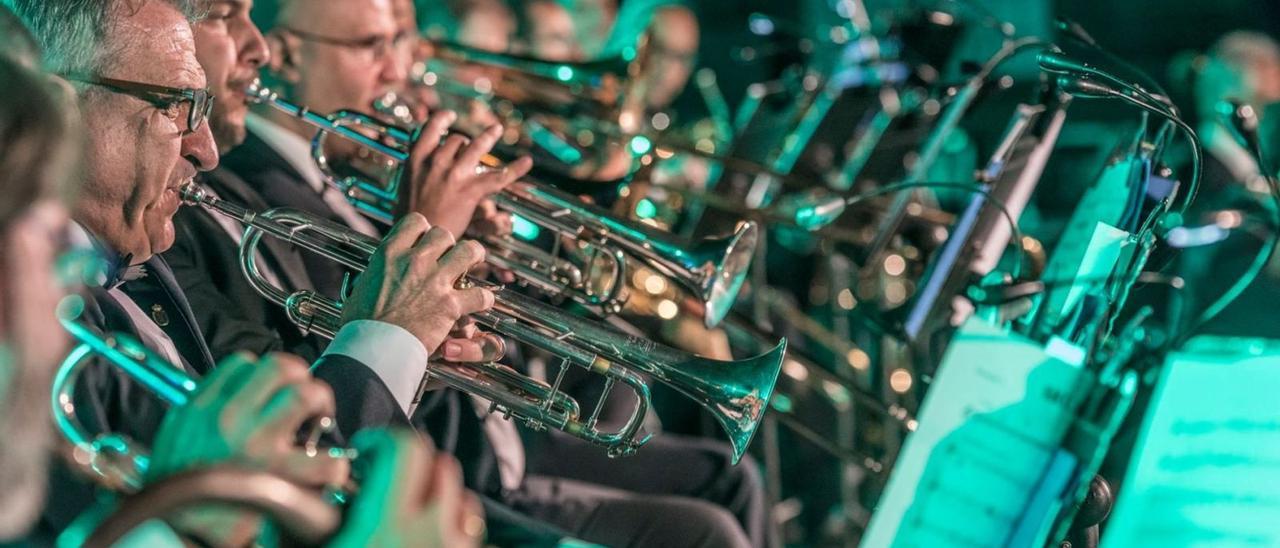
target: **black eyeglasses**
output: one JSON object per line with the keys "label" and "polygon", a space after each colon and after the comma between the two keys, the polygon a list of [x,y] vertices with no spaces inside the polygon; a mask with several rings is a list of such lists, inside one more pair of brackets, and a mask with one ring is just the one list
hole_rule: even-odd
{"label": "black eyeglasses", "polygon": [[366,51],[372,53],[375,59],[384,58],[393,51],[407,45],[415,35],[406,31],[401,31],[393,35],[377,35],[360,38],[340,38],[307,32],[284,26],[283,31],[293,34],[305,40],[341,47]]}
{"label": "black eyeglasses", "polygon": [[214,96],[206,89],[173,88],[169,87],[88,75],[73,74],[62,76],[68,80],[103,87],[111,91],[132,96],[151,104],[177,123],[185,118],[187,126],[181,133],[185,136],[197,131],[209,117],[214,103]]}

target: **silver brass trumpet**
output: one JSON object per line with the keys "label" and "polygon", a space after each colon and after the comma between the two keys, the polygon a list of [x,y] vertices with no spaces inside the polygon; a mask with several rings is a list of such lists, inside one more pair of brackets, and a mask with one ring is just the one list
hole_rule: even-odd
{"label": "silver brass trumpet", "polygon": [[[432,89],[441,95],[479,100],[491,105],[495,112],[510,112],[516,116],[503,116],[510,121],[537,125],[582,127],[611,126],[626,134],[640,133],[645,106],[636,93],[644,82],[645,71],[649,69],[649,35],[646,31],[629,47],[616,56],[585,61],[558,61],[511,53],[493,52],[450,41],[431,40],[431,57],[412,67],[410,78],[414,84]],[[479,68],[483,74],[470,83],[458,82],[457,73],[463,68]]]}
{"label": "silver brass trumpet", "polygon": [[[161,400],[173,406],[185,405],[196,388],[196,381],[186,374],[182,369],[158,356],[134,338],[124,334],[112,334],[102,337],[80,324],[65,318],[60,322],[78,344],[62,362],[52,384],[52,413],[57,429],[70,446],[70,457],[76,465],[90,472],[96,481],[114,492],[133,493],[142,488],[142,480],[150,461],[147,451],[124,436],[112,433],[90,434],[77,417],[74,396],[81,374],[95,356],[99,356],[112,366],[121,370]],[[307,451],[314,452],[320,435],[336,426],[332,417],[316,417],[308,432]],[[354,450],[347,450],[352,457]]]}
{"label": "silver brass trumpet", "polygon": [[[568,297],[609,314],[619,310],[625,299],[626,258],[633,259],[693,290],[705,307],[704,322],[709,328],[719,324],[731,308],[746,277],[759,237],[757,223],[743,220],[729,236],[705,239],[688,248],[667,234],[644,225],[618,219],[600,207],[580,201],[576,196],[540,182],[519,182],[495,196],[498,206],[558,235],[556,247],[551,253],[511,238],[486,241],[493,264],[512,270],[525,282],[551,294]],[[379,121],[367,115],[342,110],[326,117],[279,98],[274,92],[256,82],[246,90],[250,102],[268,104],[319,129],[312,143],[313,158],[332,184],[338,187],[360,211],[390,223],[399,195],[399,177],[410,147],[420,135]],[[330,132],[388,158],[396,165],[386,183],[357,175],[340,175],[333,170],[324,152],[324,140]],[[575,241],[585,248],[584,269],[558,255],[561,239]],[[491,169],[502,169],[501,160],[489,155],[484,162]]]}
{"label": "silver brass trumpet", "polygon": [[[59,368],[52,390],[53,416],[59,431],[71,447],[70,458],[79,466],[92,474],[97,482],[113,492],[131,495],[85,538],[75,542],[87,546],[114,546],[119,539],[146,520],[171,514],[175,509],[212,502],[234,504],[261,512],[283,528],[291,539],[316,545],[332,536],[341,524],[341,509],[330,504],[330,499],[266,472],[234,469],[223,466],[181,473],[143,489],[142,478],[149,462],[147,454],[125,437],[113,434],[90,435],[77,418],[73,398],[79,375],[95,355],[124,371],[163,401],[175,406],[186,404],[197,383],[180,369],[157,356],[128,335],[116,334],[101,337],[80,324],[64,319],[63,326],[78,343]],[[317,426],[323,429],[332,425],[332,419],[324,418]]]}
{"label": "silver brass trumpet", "polygon": [[[718,421],[731,439],[735,464],[746,449],[763,416],[782,365],[786,341],[760,356],[733,362],[706,359],[581,318],[501,286],[491,286],[495,296],[494,308],[471,317],[494,332],[546,351],[559,359],[559,372],[550,386],[499,364],[449,364],[428,369],[452,387],[491,400],[491,409],[522,419],[532,429],[552,427],[608,449],[610,456],[628,455],[649,439],[640,432],[651,399],[642,372],[672,387],[703,405]],[[273,209],[259,214],[209,195],[192,182],[180,191],[184,201],[232,218],[247,226],[240,248],[241,265],[251,284],[266,298],[286,308],[288,317],[305,331],[332,338],[340,326],[343,302],[305,290],[289,293],[265,280],[253,259],[263,235],[275,237],[335,261],[356,273],[364,270],[381,242],[347,228],[295,210]],[[571,364],[605,376],[605,392],[589,417],[583,418],[577,402],[559,390],[560,385]],[[601,431],[596,424],[609,390],[619,381],[635,393],[638,401],[627,423],[615,431]],[[463,283],[488,284],[468,278]]]}
{"label": "silver brass trumpet", "polygon": [[100,482],[113,491],[131,493],[141,488],[143,475],[149,461],[147,454],[123,436],[112,434],[91,435],[77,418],[73,395],[81,373],[94,356],[101,356],[113,366],[123,370],[162,400],[175,406],[185,404],[197,384],[180,369],[158,357],[137,341],[125,335],[116,334],[103,338],[78,323],[63,318],[62,325],[79,344],[66,358],[56,374],[52,387],[52,412],[58,430],[71,446],[73,461],[92,472]]}

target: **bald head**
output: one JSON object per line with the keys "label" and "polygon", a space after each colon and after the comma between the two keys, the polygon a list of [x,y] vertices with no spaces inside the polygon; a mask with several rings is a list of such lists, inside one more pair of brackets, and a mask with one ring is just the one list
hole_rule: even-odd
{"label": "bald head", "polygon": [[[395,0],[286,0],[274,2],[274,20],[267,32],[267,41],[271,49],[269,65],[272,85],[279,87],[289,99],[320,113],[347,109],[367,113],[376,99],[402,87],[407,79],[412,31],[402,28],[396,16]],[[287,120],[279,121],[301,135],[309,137],[314,130]]]}
{"label": "bald head", "polygon": [[1237,99],[1258,107],[1280,100],[1280,44],[1265,34],[1247,31],[1236,31],[1223,36],[1210,49],[1202,60],[1195,83],[1195,91],[1199,111],[1202,116],[1210,116],[1218,101],[1225,99]]}
{"label": "bald head", "polygon": [[[321,27],[330,28],[336,31],[341,31],[344,22],[358,24],[362,18],[348,19],[349,15],[356,14],[370,10],[380,13],[394,14],[394,0],[278,0],[276,3],[275,18],[265,30],[278,26],[309,29]],[[347,31],[352,35],[359,35],[357,28]]]}

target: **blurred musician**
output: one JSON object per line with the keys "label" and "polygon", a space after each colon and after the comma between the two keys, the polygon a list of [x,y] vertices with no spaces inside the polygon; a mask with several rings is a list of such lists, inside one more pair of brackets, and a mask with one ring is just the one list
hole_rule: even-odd
{"label": "blurred musician", "polygon": [[[641,35],[648,33],[646,77],[640,95],[644,97],[646,110],[655,111],[668,106],[684,88],[694,67],[699,43],[699,26],[695,16],[684,0],[572,0],[573,10],[585,13],[581,19],[585,23],[578,36],[585,38],[584,47],[587,59],[605,59],[620,56],[628,48],[633,48],[639,43]],[[605,37],[603,41],[592,41],[593,37]]]}
{"label": "blurred musician", "polygon": [[9,99],[0,103],[0,204],[0,409],[0,434],[5,441],[0,446],[0,477],[6,487],[0,495],[0,542],[21,538],[34,523],[43,506],[47,461],[53,442],[49,409],[49,389],[53,374],[68,345],[53,312],[60,294],[53,273],[58,248],[68,215],[61,203],[59,186],[70,176],[75,152],[70,135],[72,125],[61,111],[49,85],[29,70],[38,64],[36,43],[10,11],[0,9],[0,94]]}
{"label": "blurred musician", "polygon": [[523,18],[526,28],[523,39],[528,54],[541,59],[568,62],[585,60],[585,54],[582,45],[578,40],[575,22],[565,3],[560,0],[532,0],[523,3]]}
{"label": "blurred musician", "polygon": [[459,0],[455,6],[458,24],[455,39],[470,46],[493,52],[504,52],[509,51],[512,38],[516,31],[516,19],[510,8],[501,0]]}
{"label": "blurred musician", "polygon": [[[1253,106],[1265,128],[1279,121],[1267,118],[1265,106],[1280,101],[1280,44],[1266,35],[1245,31],[1236,31],[1223,36],[1203,55],[1195,57],[1188,66],[1181,69],[1192,93],[1195,114],[1199,121],[1197,131],[1206,152],[1201,193],[1185,221],[1187,226],[1198,227],[1225,221],[1230,232],[1225,241],[1183,250],[1180,256],[1180,273],[1188,282],[1190,320],[1220,298],[1238,278],[1223,273],[1243,274],[1254,260],[1265,234],[1249,228],[1267,225],[1272,207],[1268,185],[1251,153],[1234,137],[1220,109],[1224,100],[1232,99]],[[1274,322],[1258,321],[1272,313],[1265,304],[1280,297],[1280,259],[1274,258],[1248,289],[1202,331],[1208,333],[1280,337],[1280,330]],[[1263,137],[1263,149],[1272,153],[1275,145]]]}
{"label": "blurred musician", "polygon": [[697,20],[692,11],[681,2],[670,0],[629,0],[623,3],[602,56],[609,56],[637,43],[635,36],[642,32],[649,32],[648,57],[645,73],[648,77],[644,82],[641,94],[645,98],[646,112],[654,112],[668,107],[684,89],[695,66],[699,42],[699,28]]}
{"label": "blurred musician", "polygon": [[12,12],[0,5],[0,54],[10,62],[15,63],[29,69],[35,69],[39,64],[39,48],[33,36],[28,32],[23,24]]}

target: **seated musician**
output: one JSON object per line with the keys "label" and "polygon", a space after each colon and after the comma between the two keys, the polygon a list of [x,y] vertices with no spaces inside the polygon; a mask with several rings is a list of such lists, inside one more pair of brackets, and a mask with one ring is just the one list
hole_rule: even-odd
{"label": "seated musician", "polygon": [[[77,2],[16,0],[8,3],[44,48],[46,67],[71,81],[82,116],[87,151],[69,226],[73,238],[94,245],[108,260],[107,274],[101,284],[87,289],[81,320],[100,332],[121,332],[134,336],[158,354],[196,378],[211,372],[215,365],[184,296],[164,261],[154,255],[173,243],[172,216],[178,205],[177,186],[217,164],[217,154],[208,125],[204,73],[196,60],[190,26],[192,6],[176,2],[86,4]],[[366,357],[388,331],[415,340],[422,358],[439,346],[460,315],[487,307],[493,295],[482,289],[457,290],[451,281],[483,257],[478,247],[464,245],[448,250],[455,240],[440,228],[433,231],[421,216],[411,215],[395,228],[373,262],[376,275],[361,277],[345,310],[352,329],[361,329],[361,323],[397,327],[357,338],[365,347],[333,348],[312,367],[316,375],[338,388],[339,401],[360,392],[388,390],[368,364],[379,356]],[[95,367],[81,381],[81,420],[92,428],[121,433],[145,445],[163,445],[157,434],[166,407],[114,368]],[[259,391],[284,385],[301,373],[309,388],[283,391],[287,398],[333,398],[295,365],[274,376],[269,367],[245,380]],[[56,529],[79,511],[72,500],[47,514]],[[153,280],[155,289],[147,294],[121,291],[122,282],[141,278]],[[54,481],[60,495],[77,493],[77,488]],[[330,465],[324,482],[332,482],[336,465]],[[169,469],[153,461],[155,469]]]}
{"label": "seated musician", "polygon": [[[458,450],[472,487],[586,539],[609,544],[634,543],[659,531],[674,513],[689,525],[680,531],[669,531],[672,543],[690,543],[690,528],[703,528],[729,545],[747,543],[740,528],[723,510],[688,497],[705,498],[731,508],[748,525],[756,544],[762,543],[763,501],[758,475],[750,463],[731,469],[722,444],[683,444],[657,439],[630,460],[609,460],[599,448],[574,446],[570,458],[556,452],[535,455],[539,468],[558,472],[556,478],[533,481],[525,473],[524,449],[510,422],[496,419],[481,421],[472,410],[478,403],[442,393],[429,396],[420,415],[434,405],[467,411],[450,413],[441,428],[458,430]],[[268,34],[269,60],[260,60],[251,31],[236,31],[238,46],[205,47],[204,42],[216,37],[197,27],[197,57],[207,50],[239,53],[237,57],[211,61],[237,68],[206,72],[238,74],[241,84],[258,64],[269,65],[277,92],[320,113],[342,109],[368,111],[373,100],[402,85],[408,69],[383,67],[396,56],[397,27],[394,7],[380,1],[333,1],[276,5],[276,27]],[[268,206],[293,206],[376,234],[379,224],[368,222],[321,178],[307,151],[314,129],[264,110],[249,116],[243,145],[226,156],[223,165]],[[507,182],[476,179],[475,156],[491,147],[498,133],[489,133],[469,144],[449,139],[442,144],[445,156],[427,155],[422,142],[411,159],[411,185],[422,193],[414,208],[461,233],[484,202],[472,192],[458,196],[441,189],[474,187],[494,189]],[[215,273],[236,270],[236,244],[229,230],[179,229],[179,238],[198,233],[200,243],[180,243],[175,249],[194,256],[181,260],[170,251],[168,259],[179,265],[179,280],[191,295],[216,287],[216,282],[196,282]],[[238,306],[271,306],[246,294],[207,294],[210,311]],[[216,109],[211,121],[217,134],[237,134],[240,117]],[[316,288],[334,264],[302,261],[302,269]],[[456,178],[429,177],[437,166],[451,166]],[[379,424],[366,415],[344,427],[350,429]],[[468,361],[487,356],[471,354],[470,358],[445,355],[444,360]],[[428,124],[453,119],[451,114],[437,113]],[[508,179],[524,172],[525,166],[508,167]],[[384,407],[384,403],[350,401],[364,407]],[[577,470],[590,478],[563,479]],[[418,179],[412,179],[414,165],[424,165]],[[401,411],[412,412],[412,402],[402,402]],[[344,423],[343,402],[339,400],[339,423]],[[219,87],[218,76],[211,76],[211,87]],[[641,496],[635,492],[661,494],[665,496]],[[654,470],[682,470],[676,474]]]}
{"label": "seated musician", "polygon": [[[1201,192],[1185,219],[1187,226],[1199,227],[1234,218],[1239,226],[1232,226],[1224,242],[1182,250],[1179,256],[1179,272],[1187,281],[1187,323],[1192,322],[1239,281],[1238,275],[1247,271],[1265,242],[1272,209],[1269,187],[1257,162],[1249,151],[1237,141],[1219,109],[1224,100],[1233,99],[1253,107],[1263,126],[1262,145],[1267,154],[1276,147],[1267,139],[1266,128],[1277,126],[1276,110],[1264,108],[1280,100],[1280,44],[1268,35],[1245,31],[1236,31],[1223,36],[1203,55],[1197,57],[1184,78],[1193,98],[1194,114],[1198,118],[1197,131],[1205,151]],[[1272,322],[1258,322],[1271,313],[1269,304],[1280,296],[1280,261],[1273,257],[1255,281],[1212,321],[1203,326],[1203,333],[1210,334],[1280,338],[1280,328]]]}
{"label": "seated musician", "polygon": [[[271,56],[264,38],[249,17],[252,2],[236,0],[212,1],[209,17],[193,25],[197,59],[206,72],[210,89],[229,100],[216,102],[208,121],[220,151],[225,153],[248,140],[247,149],[263,145],[263,161],[254,163],[257,176],[242,178],[224,165],[197,177],[203,188],[222,198],[260,212],[281,205],[321,213],[328,218],[363,221],[339,194],[319,179],[304,183],[301,174],[313,175],[315,168],[305,151],[301,158],[276,155],[246,128],[247,107],[243,91]],[[215,359],[245,350],[257,353],[286,350],[305,356],[317,356],[343,344],[304,334],[287,318],[283,308],[263,298],[252,288],[240,268],[239,245],[243,227],[238,222],[195,206],[180,209],[175,218],[175,245],[163,255],[192,306],[194,316]],[[399,350],[371,332],[352,340],[382,355],[377,379],[367,382],[389,387],[377,397],[345,398],[338,401],[339,425],[409,424],[408,413],[425,372],[425,353],[415,349]],[[304,254],[276,239],[266,238],[258,256],[260,269],[277,284],[291,291],[324,287],[312,275],[332,281],[341,275],[333,265]],[[515,514],[486,499],[491,540],[525,542],[559,539],[567,534]],[[498,358],[493,349],[502,347],[467,327],[444,344],[439,354],[462,362]],[[385,229],[361,221],[357,226],[376,236]],[[147,290],[145,280],[128,286],[137,291]],[[333,204],[347,217],[342,217],[331,209],[316,209]],[[290,144],[307,147],[300,137]],[[291,132],[278,132],[288,143]],[[405,358],[421,355],[422,361]]]}

